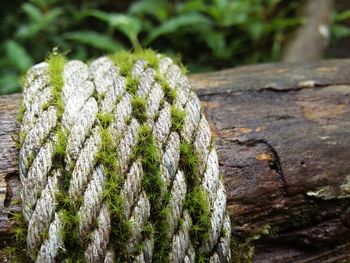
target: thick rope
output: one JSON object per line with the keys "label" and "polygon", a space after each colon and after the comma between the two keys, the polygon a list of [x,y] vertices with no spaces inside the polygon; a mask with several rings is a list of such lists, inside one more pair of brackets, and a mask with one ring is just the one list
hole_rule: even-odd
{"label": "thick rope", "polygon": [[[27,254],[34,262],[54,262],[82,260],[88,262],[197,262],[203,260],[210,262],[230,262],[231,223],[226,211],[226,193],[219,176],[218,158],[212,142],[209,126],[201,110],[199,101],[179,67],[169,58],[148,51],[144,53],[126,54],[110,58],[102,57],[93,61],[90,66],[78,61],[68,61],[60,71],[52,71],[50,61],[36,65],[28,72],[24,87],[23,106],[25,110],[21,125],[20,175],[23,185],[22,196],[22,210],[27,226],[26,248]],[[61,87],[57,88],[56,78],[62,79]]]}

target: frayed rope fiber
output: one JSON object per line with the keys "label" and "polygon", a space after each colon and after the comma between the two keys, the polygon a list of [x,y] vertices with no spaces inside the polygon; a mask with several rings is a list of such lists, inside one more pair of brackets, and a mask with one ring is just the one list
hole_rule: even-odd
{"label": "frayed rope fiber", "polygon": [[231,225],[226,209],[226,193],[219,175],[218,157],[214,147],[207,121],[200,108],[200,101],[191,89],[182,68],[171,59],[149,50],[131,53],[124,52],[96,59],[88,65],[78,60],[67,61],[61,54],[53,54],[44,62],[33,66],[27,74],[24,83],[20,136],[20,154],[19,158],[20,176],[23,186],[21,197],[25,231],[25,251],[29,259],[36,262],[231,262],[230,242],[231,234]]}

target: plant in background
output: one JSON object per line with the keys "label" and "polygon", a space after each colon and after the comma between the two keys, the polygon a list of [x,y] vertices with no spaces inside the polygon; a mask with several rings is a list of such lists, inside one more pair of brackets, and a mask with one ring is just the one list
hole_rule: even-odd
{"label": "plant in background", "polygon": [[[278,60],[287,34],[302,22],[302,18],[296,17],[296,11],[302,0],[197,0],[179,1],[155,0],[121,1],[101,0],[97,1],[87,0],[83,1],[31,0],[22,2],[18,0],[7,5],[6,11],[0,11],[0,35],[3,40],[0,44],[0,95],[19,91],[19,78],[32,64],[42,60],[54,47],[59,47],[61,51],[69,53],[69,57],[84,60],[108,53],[142,47],[149,47],[170,54],[179,54],[192,72],[212,70],[243,64]],[[345,29],[337,26],[333,30],[337,37],[349,34]],[[347,12],[339,17],[347,16]]]}

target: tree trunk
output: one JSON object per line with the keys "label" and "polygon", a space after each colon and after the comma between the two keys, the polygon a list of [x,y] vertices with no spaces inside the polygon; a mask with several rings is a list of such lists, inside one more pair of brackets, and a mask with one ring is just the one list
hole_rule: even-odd
{"label": "tree trunk", "polygon": [[[234,223],[234,249],[237,242],[245,245],[242,250],[255,246],[254,262],[344,262],[350,259],[350,70],[350,60],[331,60],[308,64],[277,64],[248,66],[217,72],[190,76],[192,87],[196,89],[216,140],[221,170],[225,177],[225,182],[228,195],[228,207]],[[0,96],[0,248],[10,242],[11,223],[8,218],[9,212],[21,209],[14,200],[18,199],[21,187],[18,172],[16,145],[12,138],[17,130],[16,113],[20,95]],[[238,257],[246,255],[238,255],[243,251],[233,253]]]}
{"label": "tree trunk", "polygon": [[334,0],[321,0],[317,1],[313,0],[307,0],[304,4],[301,16],[304,21],[302,25],[295,32],[287,43],[283,53],[282,60],[285,62],[305,62],[313,60],[319,60],[323,58],[324,53],[329,45],[331,18],[333,10],[333,4]]}

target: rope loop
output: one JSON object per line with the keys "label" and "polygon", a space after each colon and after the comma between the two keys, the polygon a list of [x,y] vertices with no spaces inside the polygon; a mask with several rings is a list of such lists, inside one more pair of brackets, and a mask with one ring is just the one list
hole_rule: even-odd
{"label": "rope loop", "polygon": [[26,254],[36,262],[231,262],[230,242],[231,234],[231,222],[226,210],[226,193],[219,175],[219,166],[208,123],[201,109],[198,97],[191,89],[182,66],[175,63],[173,59],[148,50],[131,53],[124,52],[96,59],[89,65],[77,60],[67,61],[62,55],[52,54],[47,61],[31,67],[26,77],[22,106],[24,111],[20,129],[21,146],[19,159],[20,173],[23,189],[21,193],[22,209],[26,230],[25,234]]}

